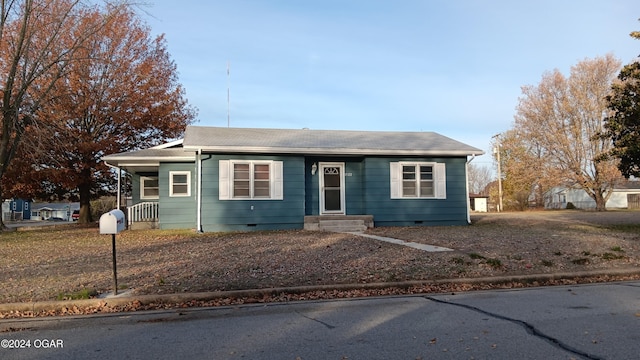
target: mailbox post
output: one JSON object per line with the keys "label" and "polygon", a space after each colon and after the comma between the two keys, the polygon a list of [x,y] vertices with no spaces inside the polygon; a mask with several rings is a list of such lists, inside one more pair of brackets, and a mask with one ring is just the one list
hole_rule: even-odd
{"label": "mailbox post", "polygon": [[125,229],[125,217],[123,211],[116,209],[102,215],[99,222],[100,234],[112,234],[112,250],[113,268],[114,290],[114,295],[117,295],[118,288],[117,283],[116,251],[116,244],[115,240],[117,234]]}

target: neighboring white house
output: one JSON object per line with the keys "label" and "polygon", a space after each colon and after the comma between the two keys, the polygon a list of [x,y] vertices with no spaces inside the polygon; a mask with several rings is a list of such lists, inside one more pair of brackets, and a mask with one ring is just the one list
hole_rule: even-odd
{"label": "neighboring white house", "polygon": [[79,210],[80,206],[78,202],[74,202],[72,203],[33,203],[31,210],[31,219],[37,221],[48,220],[69,221],[73,221],[71,216],[74,210]]}
{"label": "neighboring white house", "polygon": [[[583,209],[595,209],[595,201],[582,189],[578,187],[563,187],[559,186],[551,189],[545,195],[545,209],[565,209],[568,203],[572,203],[576,208]],[[611,196],[605,205],[609,209],[615,209],[640,208],[640,181],[628,181],[615,187]]]}
{"label": "neighboring white house", "polygon": [[11,200],[5,200],[2,202],[1,209],[3,210],[1,210],[3,218],[4,221],[8,221],[11,217],[11,207],[10,209]]}

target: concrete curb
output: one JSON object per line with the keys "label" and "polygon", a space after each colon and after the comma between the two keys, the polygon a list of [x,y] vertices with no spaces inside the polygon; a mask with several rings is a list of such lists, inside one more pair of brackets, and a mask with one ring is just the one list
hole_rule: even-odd
{"label": "concrete curb", "polygon": [[351,284],[322,285],[257,289],[188,293],[153,295],[138,295],[118,297],[77,300],[57,301],[44,301],[20,303],[12,303],[0,304],[0,312],[22,311],[30,311],[35,312],[61,310],[75,307],[80,308],[104,306],[124,306],[137,301],[142,305],[179,303],[191,301],[207,301],[225,298],[241,298],[260,297],[282,293],[297,294],[320,291],[375,290],[393,288],[406,288],[427,285],[462,284],[502,284],[513,282],[531,283],[565,279],[570,280],[602,276],[611,276],[615,277],[626,276],[640,276],[640,268],[620,269],[567,273],[521,275],[473,278],[461,278],[434,280],[423,280],[396,282]]}

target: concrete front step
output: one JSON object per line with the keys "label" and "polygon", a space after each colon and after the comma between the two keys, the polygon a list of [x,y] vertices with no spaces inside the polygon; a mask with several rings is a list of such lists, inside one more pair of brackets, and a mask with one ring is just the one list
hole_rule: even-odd
{"label": "concrete front step", "polygon": [[369,228],[373,227],[373,216],[369,215],[328,215],[324,216],[305,216],[304,228],[307,230],[323,231],[342,232],[361,232]]}

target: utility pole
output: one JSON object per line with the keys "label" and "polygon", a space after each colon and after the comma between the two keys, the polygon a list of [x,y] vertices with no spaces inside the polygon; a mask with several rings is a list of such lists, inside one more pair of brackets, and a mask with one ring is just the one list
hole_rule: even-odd
{"label": "utility pole", "polygon": [[500,150],[499,135],[501,134],[497,134],[492,137],[492,138],[496,139],[496,143],[494,148],[493,149],[494,154],[496,155],[497,165],[498,188],[499,196],[498,212],[504,211],[503,210],[502,192],[501,173],[501,169]]}
{"label": "utility pole", "polygon": [[227,104],[228,110],[227,114],[228,128],[230,127],[230,63],[228,60],[227,65]]}

